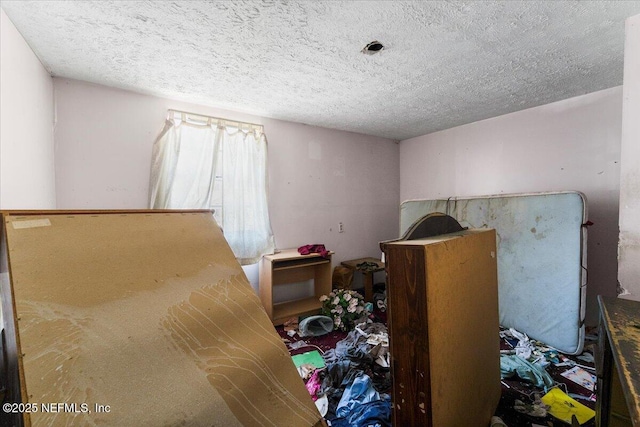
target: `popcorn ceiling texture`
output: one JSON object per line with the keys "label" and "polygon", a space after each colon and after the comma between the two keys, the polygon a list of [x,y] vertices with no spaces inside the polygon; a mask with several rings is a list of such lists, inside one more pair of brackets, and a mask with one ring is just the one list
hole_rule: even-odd
{"label": "popcorn ceiling texture", "polygon": [[[640,12],[640,1],[548,2],[304,1],[2,1],[1,6],[52,75],[280,119],[380,136],[400,140],[623,84],[624,19]],[[377,39],[386,46],[378,55],[364,55],[360,51],[366,44]]]}

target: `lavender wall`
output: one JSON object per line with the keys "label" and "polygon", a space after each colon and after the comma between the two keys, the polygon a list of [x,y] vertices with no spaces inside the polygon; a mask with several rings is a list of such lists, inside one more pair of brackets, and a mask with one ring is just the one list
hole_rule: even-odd
{"label": "lavender wall", "polygon": [[[53,78],[58,122],[55,133],[56,151],[56,187],[59,209],[128,208],[147,208],[152,143],[162,128],[168,108],[263,124],[268,140],[270,213],[277,246],[286,249],[312,243],[322,243],[335,252],[334,265],[343,260],[368,256],[380,256],[378,241],[397,237],[399,217],[399,145],[391,140],[270,119],[145,95],[67,79]],[[255,287],[257,276],[255,269],[247,269],[249,277]],[[338,223],[343,222],[344,232],[338,233]]]}
{"label": "lavender wall", "polygon": [[51,209],[56,208],[54,166],[53,111],[53,90],[51,77],[6,15],[0,8],[0,94],[0,209]]}
{"label": "lavender wall", "polygon": [[[52,209],[56,208],[54,166],[53,109],[53,94],[51,77],[2,9],[0,9],[0,209]],[[8,266],[6,262],[6,248],[3,244],[0,248],[0,282],[4,288],[8,283]],[[13,330],[13,326],[4,325],[1,305],[12,304],[4,300],[0,306],[0,325]]]}
{"label": "lavender wall", "polygon": [[588,248],[588,267],[587,324],[597,323],[596,294],[615,295],[617,274],[618,203],[620,187],[620,149],[622,106],[622,87],[601,91],[403,141],[400,145],[400,200],[549,191],[576,190],[587,194],[589,217],[595,224],[589,229]]}

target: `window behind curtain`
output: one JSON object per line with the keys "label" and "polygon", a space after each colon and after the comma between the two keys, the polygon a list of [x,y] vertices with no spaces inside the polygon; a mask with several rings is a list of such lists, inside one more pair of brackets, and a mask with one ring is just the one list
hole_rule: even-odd
{"label": "window behind curtain", "polygon": [[209,202],[201,207],[214,209],[214,216],[219,226],[223,226],[222,182],[223,158],[222,147],[218,147],[218,154],[214,166],[212,155],[209,151],[215,148],[206,146],[211,143],[206,137],[201,127],[184,126],[181,130],[181,143],[175,171],[175,175],[171,193],[175,206],[185,206],[190,203],[186,200],[189,192],[203,194],[207,193],[210,181],[203,179],[195,179],[194,170],[202,169],[203,174],[207,176],[213,175],[213,186]]}
{"label": "window behind curtain", "polygon": [[242,264],[256,263],[264,253],[272,253],[275,247],[267,209],[267,172],[266,139],[261,126],[175,112],[170,112],[164,128],[155,143],[151,170],[150,207],[161,209],[215,209],[214,216],[236,256]]}

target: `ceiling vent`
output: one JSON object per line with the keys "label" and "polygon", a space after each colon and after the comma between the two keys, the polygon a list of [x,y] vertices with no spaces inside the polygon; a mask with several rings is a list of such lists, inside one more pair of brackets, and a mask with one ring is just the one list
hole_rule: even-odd
{"label": "ceiling vent", "polygon": [[362,50],[361,52],[365,54],[372,55],[378,53],[384,49],[384,45],[378,41],[374,40],[366,45]]}

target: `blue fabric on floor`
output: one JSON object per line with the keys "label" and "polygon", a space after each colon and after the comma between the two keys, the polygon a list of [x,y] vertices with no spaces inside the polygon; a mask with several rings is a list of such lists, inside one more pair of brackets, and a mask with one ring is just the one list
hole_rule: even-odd
{"label": "blue fabric on floor", "polygon": [[391,404],[390,400],[379,400],[359,405],[356,405],[346,417],[331,420],[331,427],[391,427]]}
{"label": "blue fabric on floor", "polygon": [[530,381],[536,386],[546,390],[554,385],[554,381],[543,367],[533,364],[526,360],[516,355],[501,355],[500,358],[501,378],[508,378],[516,374],[522,379]]}
{"label": "blue fabric on floor", "polygon": [[367,374],[362,374],[354,379],[353,383],[346,388],[338,405],[336,411],[336,415],[339,417],[346,417],[354,407],[366,403],[373,401],[380,400],[380,396],[373,386],[370,378]]}

